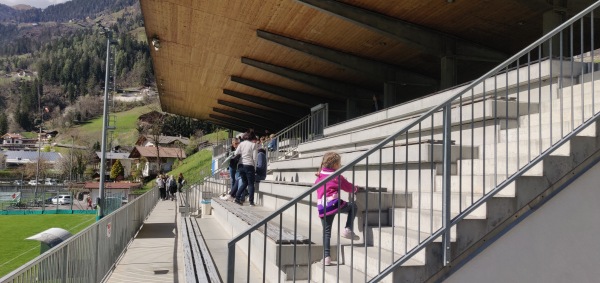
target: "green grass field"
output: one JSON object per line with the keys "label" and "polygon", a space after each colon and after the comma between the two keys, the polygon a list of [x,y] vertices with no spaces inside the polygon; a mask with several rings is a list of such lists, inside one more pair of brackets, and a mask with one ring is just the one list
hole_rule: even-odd
{"label": "green grass field", "polygon": [[40,249],[40,244],[38,241],[26,240],[24,239],[50,228],[62,228],[74,235],[89,226],[95,222],[95,215],[16,215],[14,216],[0,216],[0,255],[0,278],[26,263],[39,255]]}

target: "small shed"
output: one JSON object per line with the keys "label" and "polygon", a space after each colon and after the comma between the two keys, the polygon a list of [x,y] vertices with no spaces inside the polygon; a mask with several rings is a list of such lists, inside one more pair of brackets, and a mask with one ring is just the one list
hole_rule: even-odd
{"label": "small shed", "polygon": [[50,228],[46,230],[30,237],[26,238],[28,240],[36,240],[41,242],[40,250],[40,254],[42,254],[53,247],[61,243],[71,237],[71,233],[64,229],[60,228]]}

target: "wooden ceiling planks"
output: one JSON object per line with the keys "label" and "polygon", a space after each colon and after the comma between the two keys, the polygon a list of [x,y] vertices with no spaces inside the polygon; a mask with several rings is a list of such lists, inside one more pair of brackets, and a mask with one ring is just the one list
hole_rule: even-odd
{"label": "wooden ceiling planks", "polygon": [[[439,59],[407,45],[399,41],[341,18],[292,0],[140,0],[149,40],[156,36],[161,39],[160,51],[151,50],[163,108],[181,115],[208,120],[214,106],[233,111],[240,111],[216,103],[218,99],[258,108],[263,107],[254,103],[223,94],[223,88],[269,100],[298,104],[284,98],[231,81],[232,75],[315,95],[328,96],[327,92],[306,84],[254,67],[241,63],[241,58],[246,57],[270,64],[367,88],[381,91],[382,85],[368,78],[361,73],[287,47],[257,37],[256,30],[263,30],[343,52],[394,65],[432,77],[439,77]],[[550,7],[540,0],[466,1],[449,2],[440,0],[338,0],[338,1],[393,17],[507,52],[514,52],[541,35],[541,14]]]}

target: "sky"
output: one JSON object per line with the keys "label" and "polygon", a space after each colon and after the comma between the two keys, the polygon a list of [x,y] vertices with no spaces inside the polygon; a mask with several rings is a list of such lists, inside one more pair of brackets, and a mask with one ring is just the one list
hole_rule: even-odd
{"label": "sky", "polygon": [[0,3],[5,5],[12,6],[19,4],[24,4],[32,6],[38,8],[45,8],[50,5],[62,3],[69,1],[70,0],[0,0]]}

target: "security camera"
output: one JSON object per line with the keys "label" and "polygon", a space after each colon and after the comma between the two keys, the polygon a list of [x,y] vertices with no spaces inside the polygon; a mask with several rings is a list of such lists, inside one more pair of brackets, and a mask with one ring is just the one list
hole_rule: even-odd
{"label": "security camera", "polygon": [[158,51],[160,48],[160,43],[159,39],[155,37],[154,39],[153,37],[152,44],[154,47],[155,51]]}

